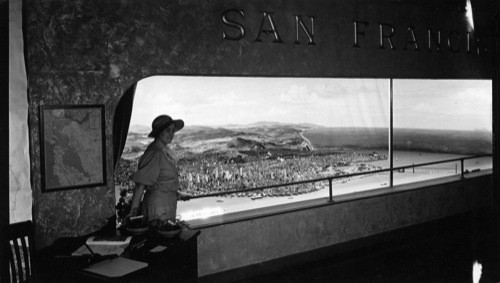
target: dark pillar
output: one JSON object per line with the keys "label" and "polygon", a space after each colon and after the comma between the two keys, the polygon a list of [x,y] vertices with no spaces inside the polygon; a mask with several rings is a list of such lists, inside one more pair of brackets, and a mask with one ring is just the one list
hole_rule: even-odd
{"label": "dark pillar", "polygon": [[496,254],[500,256],[500,26],[500,2],[492,0],[494,10],[491,25],[492,23],[493,39],[494,41],[493,46],[494,50],[493,59],[493,64],[492,99],[492,103],[493,109],[492,113],[493,117],[493,192],[493,204],[495,216],[496,248]]}
{"label": "dark pillar", "polygon": [[[9,40],[5,40],[0,44],[0,48],[2,56],[0,60],[0,83],[4,92],[1,96],[0,104],[2,105],[2,110],[0,116],[0,135],[2,136],[2,140],[0,143],[0,172],[2,172],[1,179],[0,192],[1,190],[0,199],[0,282],[8,281],[9,277],[8,278],[7,250],[8,246],[7,236],[5,232],[9,222],[9,177],[8,173],[9,151],[9,144],[8,140],[9,134],[9,117],[8,106],[9,102],[8,89],[9,68],[8,53]],[[4,39],[8,37],[8,25],[9,17],[8,13],[9,9],[7,1],[3,1],[0,5],[0,33]]]}

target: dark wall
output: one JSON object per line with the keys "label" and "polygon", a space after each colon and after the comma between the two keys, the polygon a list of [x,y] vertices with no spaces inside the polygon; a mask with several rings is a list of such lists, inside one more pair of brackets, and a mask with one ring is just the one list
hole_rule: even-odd
{"label": "dark wall", "polygon": [[[95,229],[114,213],[112,121],[116,105],[123,93],[139,80],[149,76],[161,74],[276,76],[367,77],[491,78],[490,52],[468,53],[466,49],[466,28],[463,19],[463,1],[301,1],[267,1],[191,0],[165,1],[161,0],[57,1],[32,0],[26,2],[27,66],[29,93],[29,119],[34,211],[33,218],[37,228],[39,247],[48,244],[57,237],[87,233]],[[106,156],[107,186],[42,193],[41,186],[39,105],[104,104],[106,125]],[[452,46],[448,48],[444,37],[442,52],[424,50],[425,43],[420,42],[421,50],[417,50],[414,43],[408,44],[408,25],[415,25],[416,37],[425,38],[426,27],[442,30],[444,36],[452,36]],[[315,16],[314,45],[308,43],[308,37],[299,29],[299,44],[295,44],[296,35],[294,15],[301,15],[306,27],[311,28],[310,16]],[[380,23],[386,23],[385,28],[394,27],[394,51],[386,40],[382,49],[378,37]],[[360,36],[359,47],[353,46],[353,20],[367,22],[365,34]],[[270,30],[270,18],[263,16],[263,12],[270,12],[282,43],[273,35],[261,30]],[[227,15],[233,26],[222,23],[221,14],[230,9],[242,9],[244,16],[234,11]],[[232,38],[238,38],[239,32],[235,25],[245,26],[245,36],[240,40],[223,39],[223,33]]]}
{"label": "dark wall", "polygon": [[[493,7],[491,10],[495,11],[494,17],[491,18],[491,24],[493,27],[493,32],[495,41],[495,45],[494,49],[495,51],[493,63],[493,104],[493,137],[494,141],[493,148],[494,159],[493,166],[495,174],[494,173],[493,187],[495,188],[493,198],[496,204],[500,203],[500,112],[499,114],[500,108],[500,2],[496,1],[496,7]],[[500,235],[500,205],[495,205],[496,229],[497,235]],[[500,237],[497,237],[496,246],[496,253],[500,255]]]}
{"label": "dark wall", "polygon": [[[6,231],[9,224],[9,190],[7,189],[9,185],[8,173],[8,162],[9,144],[8,139],[4,138],[0,143],[0,173],[2,171],[0,185],[1,189],[0,200],[0,281],[3,282],[4,278],[8,278],[7,250],[8,246],[7,234]],[[0,60],[0,84],[3,90],[8,90],[8,79],[9,69],[7,57],[9,44],[7,40],[4,40],[0,45],[0,54],[2,54],[2,58]],[[9,99],[7,95],[3,95],[0,101],[2,108],[0,119],[0,136],[5,137],[9,135],[8,99]],[[0,1],[0,35],[4,38],[8,38],[8,28],[9,24],[8,15],[8,1]]]}

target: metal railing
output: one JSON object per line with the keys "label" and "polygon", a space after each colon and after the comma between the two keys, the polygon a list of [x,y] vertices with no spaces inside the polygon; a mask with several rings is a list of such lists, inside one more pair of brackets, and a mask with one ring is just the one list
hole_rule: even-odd
{"label": "metal railing", "polygon": [[[412,168],[447,163],[460,161],[460,175],[461,179],[465,179],[464,161],[466,160],[487,157],[493,157],[493,154],[486,154],[482,155],[478,155],[458,158],[422,163],[375,170],[339,175],[331,176],[299,181],[252,188],[213,193],[189,197],[192,199],[221,196],[238,193],[245,193],[257,191],[261,191],[267,189],[272,189],[280,187],[293,186],[302,184],[313,183],[328,181],[329,185],[329,202],[333,202],[333,180],[366,175],[379,173],[390,172]],[[392,179],[388,187],[393,187]]]}

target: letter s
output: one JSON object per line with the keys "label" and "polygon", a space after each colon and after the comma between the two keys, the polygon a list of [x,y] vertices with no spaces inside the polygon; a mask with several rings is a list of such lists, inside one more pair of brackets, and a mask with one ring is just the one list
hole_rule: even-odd
{"label": "letter s", "polygon": [[242,39],[245,35],[245,27],[241,24],[237,22],[229,20],[228,18],[228,14],[234,12],[238,13],[239,14],[244,18],[244,14],[243,10],[234,9],[230,9],[225,11],[222,13],[222,22],[226,25],[236,29],[240,31],[239,32],[236,36],[229,36],[223,29],[222,34],[222,38],[228,40],[232,40],[236,41]]}

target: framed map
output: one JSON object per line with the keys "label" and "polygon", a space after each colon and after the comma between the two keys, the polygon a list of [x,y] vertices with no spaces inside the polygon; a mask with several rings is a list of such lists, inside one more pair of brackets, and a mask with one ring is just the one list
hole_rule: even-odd
{"label": "framed map", "polygon": [[41,170],[42,192],[54,191],[106,185],[104,110],[104,105],[88,105],[52,106],[40,106],[40,129],[41,151]]}

